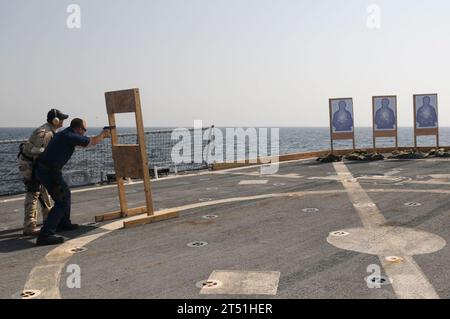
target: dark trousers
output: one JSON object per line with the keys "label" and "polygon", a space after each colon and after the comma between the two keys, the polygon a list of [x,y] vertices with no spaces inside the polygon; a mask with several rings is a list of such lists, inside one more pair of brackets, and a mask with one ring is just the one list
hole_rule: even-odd
{"label": "dark trousers", "polygon": [[61,170],[51,169],[42,166],[38,164],[35,169],[34,173],[36,178],[48,191],[55,203],[49,214],[48,218],[41,229],[41,235],[44,236],[54,235],[56,232],[58,227],[71,224],[70,216],[71,206],[71,192],[66,182],[64,181]]}

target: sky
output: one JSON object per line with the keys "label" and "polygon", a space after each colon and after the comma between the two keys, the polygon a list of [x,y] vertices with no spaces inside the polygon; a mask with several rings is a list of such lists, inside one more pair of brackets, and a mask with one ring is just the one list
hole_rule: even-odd
{"label": "sky", "polygon": [[[355,126],[372,126],[372,95],[398,95],[398,126],[413,126],[413,94],[438,93],[440,126],[450,126],[450,22],[450,2],[446,0],[415,1],[399,0],[374,1],[354,0],[43,0],[0,0],[0,127],[32,127],[42,124],[49,109],[55,107],[71,116],[85,118],[90,126],[105,126],[107,122],[104,92],[132,88],[140,88],[145,127],[192,127],[195,120],[202,120],[204,125],[231,127],[284,127],[329,126],[328,98],[352,97],[354,101]],[[68,7],[76,3],[81,9],[80,29],[67,27]],[[118,125],[135,126],[130,114],[118,116]],[[379,19],[379,29],[370,23]],[[380,10],[373,11],[372,3]]]}

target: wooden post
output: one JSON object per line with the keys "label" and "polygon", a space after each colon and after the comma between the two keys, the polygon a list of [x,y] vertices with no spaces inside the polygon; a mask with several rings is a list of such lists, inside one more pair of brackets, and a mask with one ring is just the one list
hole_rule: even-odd
{"label": "wooden post", "polygon": [[143,122],[141,106],[140,98],[139,89],[134,89],[135,98],[136,106],[135,115],[137,127],[137,134],[138,140],[140,147],[140,155],[142,160],[144,189],[147,209],[147,215],[150,216],[154,215],[152,200],[149,171],[148,164],[148,157],[146,147],[146,143]]}
{"label": "wooden post", "polygon": [[439,135],[439,131],[438,134],[436,134],[437,149],[438,148],[440,147]]}
{"label": "wooden post", "polygon": [[395,143],[396,151],[398,151],[399,144],[398,141],[398,109],[396,104],[396,138],[395,136],[396,145]]}
{"label": "wooden post", "polygon": [[414,129],[414,149],[417,149],[417,126],[416,109],[416,95],[413,95],[413,105]]}
{"label": "wooden post", "polygon": [[437,124],[436,141],[437,147],[438,149],[440,145],[439,136],[439,120],[438,103],[438,96],[436,93],[436,110],[437,120]]}
{"label": "wooden post", "polygon": [[331,154],[335,153],[334,152],[333,134],[332,113],[332,101],[330,98],[329,103],[329,113],[330,131],[330,136],[331,150]]}
{"label": "wooden post", "polygon": [[[118,193],[120,205],[121,213],[121,217],[126,217],[128,214],[128,210],[125,192],[124,180],[116,175],[116,180],[118,188]],[[112,147],[118,144],[118,140],[117,129],[114,127],[116,126],[115,117],[113,113],[108,113],[109,125],[114,128],[111,131],[111,147]],[[116,172],[119,170],[117,161],[114,161],[115,170]]]}
{"label": "wooden post", "polygon": [[372,119],[373,137],[373,153],[376,153],[376,139],[375,122],[375,97],[372,97]]}

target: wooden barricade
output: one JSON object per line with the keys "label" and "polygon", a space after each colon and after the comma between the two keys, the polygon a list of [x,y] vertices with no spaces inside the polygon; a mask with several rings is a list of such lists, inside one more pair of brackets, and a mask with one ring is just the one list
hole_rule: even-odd
{"label": "wooden barricade", "polygon": [[[109,123],[111,127],[111,138],[112,152],[118,188],[118,193],[120,204],[120,211],[95,216],[95,221],[98,222],[144,214],[148,215],[142,218],[124,222],[124,228],[150,223],[176,217],[178,216],[178,212],[168,211],[164,211],[155,213],[153,209],[152,197],[146,145],[140,98],[139,89],[130,89],[119,91],[109,92],[105,93],[106,106]],[[137,144],[120,144],[117,132],[115,115],[121,113],[135,113],[137,136]],[[128,208],[126,197],[124,180],[128,178],[139,179],[143,179],[146,207]]]}

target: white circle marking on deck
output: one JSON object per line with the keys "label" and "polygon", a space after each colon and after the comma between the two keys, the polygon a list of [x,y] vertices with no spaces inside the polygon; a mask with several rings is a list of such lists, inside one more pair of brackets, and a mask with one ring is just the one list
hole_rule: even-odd
{"label": "white circle marking on deck", "polygon": [[[328,242],[338,248],[370,254],[378,255],[388,277],[395,280],[393,287],[397,297],[404,299],[439,299],[439,296],[418,265],[413,259],[413,255],[432,253],[441,249],[446,245],[446,241],[439,236],[413,229],[384,226],[387,221],[377,207],[355,207],[358,214],[365,228],[349,229],[350,236],[337,238],[333,235],[327,238]],[[353,176],[344,163],[332,163],[352,203],[372,203],[371,198],[358,182],[349,183]],[[396,265],[395,269],[389,265],[383,256],[391,256],[398,255],[404,256],[404,261]]]}

